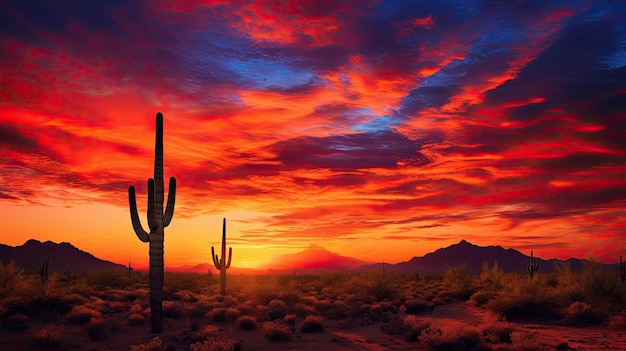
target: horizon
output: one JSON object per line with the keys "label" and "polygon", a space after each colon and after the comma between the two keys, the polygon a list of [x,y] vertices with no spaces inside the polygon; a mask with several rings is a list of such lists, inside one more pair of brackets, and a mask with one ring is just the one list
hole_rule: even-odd
{"label": "horizon", "polygon": [[[506,248],[499,245],[487,245],[483,246],[472,243],[462,238],[459,242],[437,248],[432,251],[420,256],[414,256],[398,260],[397,262],[379,261],[378,262],[361,260],[357,257],[344,256],[339,253],[333,252],[317,244],[312,244],[308,247],[300,251],[294,253],[280,254],[273,256],[253,267],[241,267],[233,264],[231,274],[238,274],[244,271],[261,272],[290,272],[294,270],[306,271],[327,270],[337,270],[337,268],[330,268],[325,266],[330,263],[339,264],[346,269],[379,264],[389,264],[393,265],[403,263],[407,263],[416,258],[423,258],[440,250],[444,250],[464,243],[470,246],[474,246],[480,248],[498,248],[507,251],[512,249],[530,258],[530,256],[511,248]],[[165,271],[176,272],[195,272],[194,267],[208,265],[210,269],[215,268],[212,262],[200,262],[190,263],[183,265],[174,265],[168,264],[166,259]],[[555,260],[567,261],[571,259],[586,260],[596,261],[605,264],[613,265],[616,262],[603,262],[592,256],[582,257],[569,257],[564,259],[560,259],[553,257],[542,257],[535,255],[532,257],[545,261]],[[83,250],[70,242],[65,242],[41,241],[31,238],[22,244],[10,247],[23,246],[30,241],[34,241],[40,244],[50,243],[55,245],[68,244],[72,246],[77,250],[93,255],[97,259],[103,259],[90,252]],[[315,253],[319,253],[320,250],[331,255],[332,261],[328,261],[320,260],[318,256],[310,256]],[[146,259],[145,265],[129,262],[135,270],[145,271],[149,270],[149,265]],[[126,263],[104,260],[120,266],[127,266]],[[299,264],[303,264],[308,266],[296,266]],[[344,261],[337,261],[338,257]],[[291,260],[295,255],[296,259]],[[1,242],[0,245],[6,245]],[[354,263],[355,260],[360,262]]]}
{"label": "horizon", "polygon": [[32,238],[40,241],[67,242],[104,260],[115,262],[148,262],[148,244],[139,241],[131,225],[127,190],[136,187],[139,218],[146,227],[147,179],[153,175],[155,114],[164,114],[164,178],[177,177],[177,196],[172,223],[165,229],[165,264],[172,267],[211,261],[211,247],[221,246],[221,220],[227,218],[227,246],[233,248],[233,266],[250,269],[276,255],[294,254],[315,243],[334,253],[367,261],[397,263],[464,240],[480,246],[494,245],[556,259],[595,257],[604,263],[626,254],[626,133],[624,126],[626,79],[626,5],[605,1],[543,2],[539,4],[501,4],[492,8],[480,2],[437,3],[376,1],[289,4],[188,2],[184,5],[160,1],[82,2],[72,5],[37,1],[0,4],[0,49],[0,208],[6,245],[17,246]]}

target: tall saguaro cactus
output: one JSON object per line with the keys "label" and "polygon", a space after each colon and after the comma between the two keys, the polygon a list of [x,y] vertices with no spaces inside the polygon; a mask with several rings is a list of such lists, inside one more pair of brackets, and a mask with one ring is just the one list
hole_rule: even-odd
{"label": "tall saguaro cactus", "polygon": [[228,260],[226,262],[226,220],[224,217],[223,222],[222,244],[221,249],[221,260],[214,252],[214,248],[212,245],[212,256],[214,264],[216,269],[220,270],[220,282],[221,294],[225,296],[226,276],[226,270],[231,267],[232,251],[232,247],[229,248]]}
{"label": "tall saguaro cactus", "polygon": [[620,270],[620,279],[623,283],[624,282],[626,281],[626,261],[622,261],[622,257],[620,254],[620,264],[619,262]]}
{"label": "tall saguaro cactus", "polygon": [[539,259],[536,260],[534,264],[533,263],[533,252],[531,249],[530,263],[527,269],[531,279],[533,278],[534,272],[535,274],[538,270],[539,266]]}
{"label": "tall saguaro cactus", "polygon": [[156,133],[154,167],[154,177],[148,180],[148,208],[147,212],[149,233],[144,230],[138,216],[134,187],[130,186],[128,190],[131,220],[135,233],[141,241],[149,243],[150,268],[150,295],[151,317],[151,333],[162,333],[162,315],[163,281],[164,262],[163,258],[164,228],[169,225],[173,216],[176,190],[176,179],[171,177],[169,183],[169,192],[165,211],[163,210],[164,196],[163,171],[163,116],[160,112],[156,114]]}

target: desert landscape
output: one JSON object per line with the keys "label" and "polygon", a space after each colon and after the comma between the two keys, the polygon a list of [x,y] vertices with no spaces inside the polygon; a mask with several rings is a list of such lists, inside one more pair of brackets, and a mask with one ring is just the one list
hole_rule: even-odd
{"label": "desert landscape", "polygon": [[[44,274],[44,264],[39,272],[27,272],[13,261],[0,265],[0,315],[3,350],[72,349],[105,350],[484,350],[623,350],[626,346],[626,285],[616,267],[584,259],[581,267],[573,268],[572,262],[558,262],[553,269],[543,267],[531,277],[528,272],[504,272],[496,262],[483,262],[480,272],[472,272],[463,265],[452,266],[440,273],[396,273],[401,265],[376,265],[373,272],[331,272],[279,274],[233,274],[227,276],[225,294],[221,293],[220,275],[211,273],[164,273],[163,332],[155,334],[150,329],[149,276],[147,272],[124,269],[84,272],[67,271]],[[480,248],[463,242],[427,255],[431,260],[442,259],[461,249],[474,249],[473,254],[498,251],[511,253],[500,248]]]}
{"label": "desert landscape", "polygon": [[235,351],[260,350],[378,351],[391,350],[462,351],[626,350],[626,3],[612,0],[487,1],[483,0],[4,0],[0,6],[0,351],[25,350]]}

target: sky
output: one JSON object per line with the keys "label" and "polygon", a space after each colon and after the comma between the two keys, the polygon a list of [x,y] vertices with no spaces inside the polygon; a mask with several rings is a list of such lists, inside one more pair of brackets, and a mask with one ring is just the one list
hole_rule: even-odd
{"label": "sky", "polygon": [[156,112],[164,113],[164,176],[178,179],[173,222],[165,229],[165,266],[211,262],[211,246],[220,247],[222,217],[227,219],[227,245],[233,247],[233,267],[254,267],[274,255],[295,253],[313,245],[370,262],[398,263],[464,240],[480,246],[499,245],[544,258],[594,257],[605,262],[616,262],[626,248],[626,6],[617,1],[301,1],[9,0],[0,3],[0,211],[3,243],[16,246],[31,238],[70,243],[103,259],[140,266],[148,263],[148,246],[137,238],[130,223],[127,187],[135,185],[141,221],[146,229],[147,178],[152,178]]}

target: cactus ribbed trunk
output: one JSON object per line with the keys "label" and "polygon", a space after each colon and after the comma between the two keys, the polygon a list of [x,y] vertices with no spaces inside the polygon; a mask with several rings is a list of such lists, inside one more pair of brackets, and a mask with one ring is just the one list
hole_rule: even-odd
{"label": "cactus ribbed trunk", "polygon": [[164,193],[163,174],[163,115],[159,112],[156,117],[156,127],[154,169],[154,177],[148,180],[148,223],[150,231],[148,234],[143,228],[138,217],[135,195],[135,190],[133,186],[129,186],[129,201],[131,213],[131,220],[136,234],[142,242],[149,242],[150,272],[150,294],[151,316],[151,333],[162,333],[162,313],[164,258],[164,228],[168,226],[173,216],[176,190],[176,178],[170,177],[169,192],[166,208],[163,212]]}
{"label": "cactus ribbed trunk", "polygon": [[163,248],[164,244],[164,231],[162,227],[156,232],[150,234],[149,250],[150,262],[150,295],[151,317],[151,329],[152,333],[160,333],[162,330],[162,312],[163,290],[164,260],[164,252]]}

